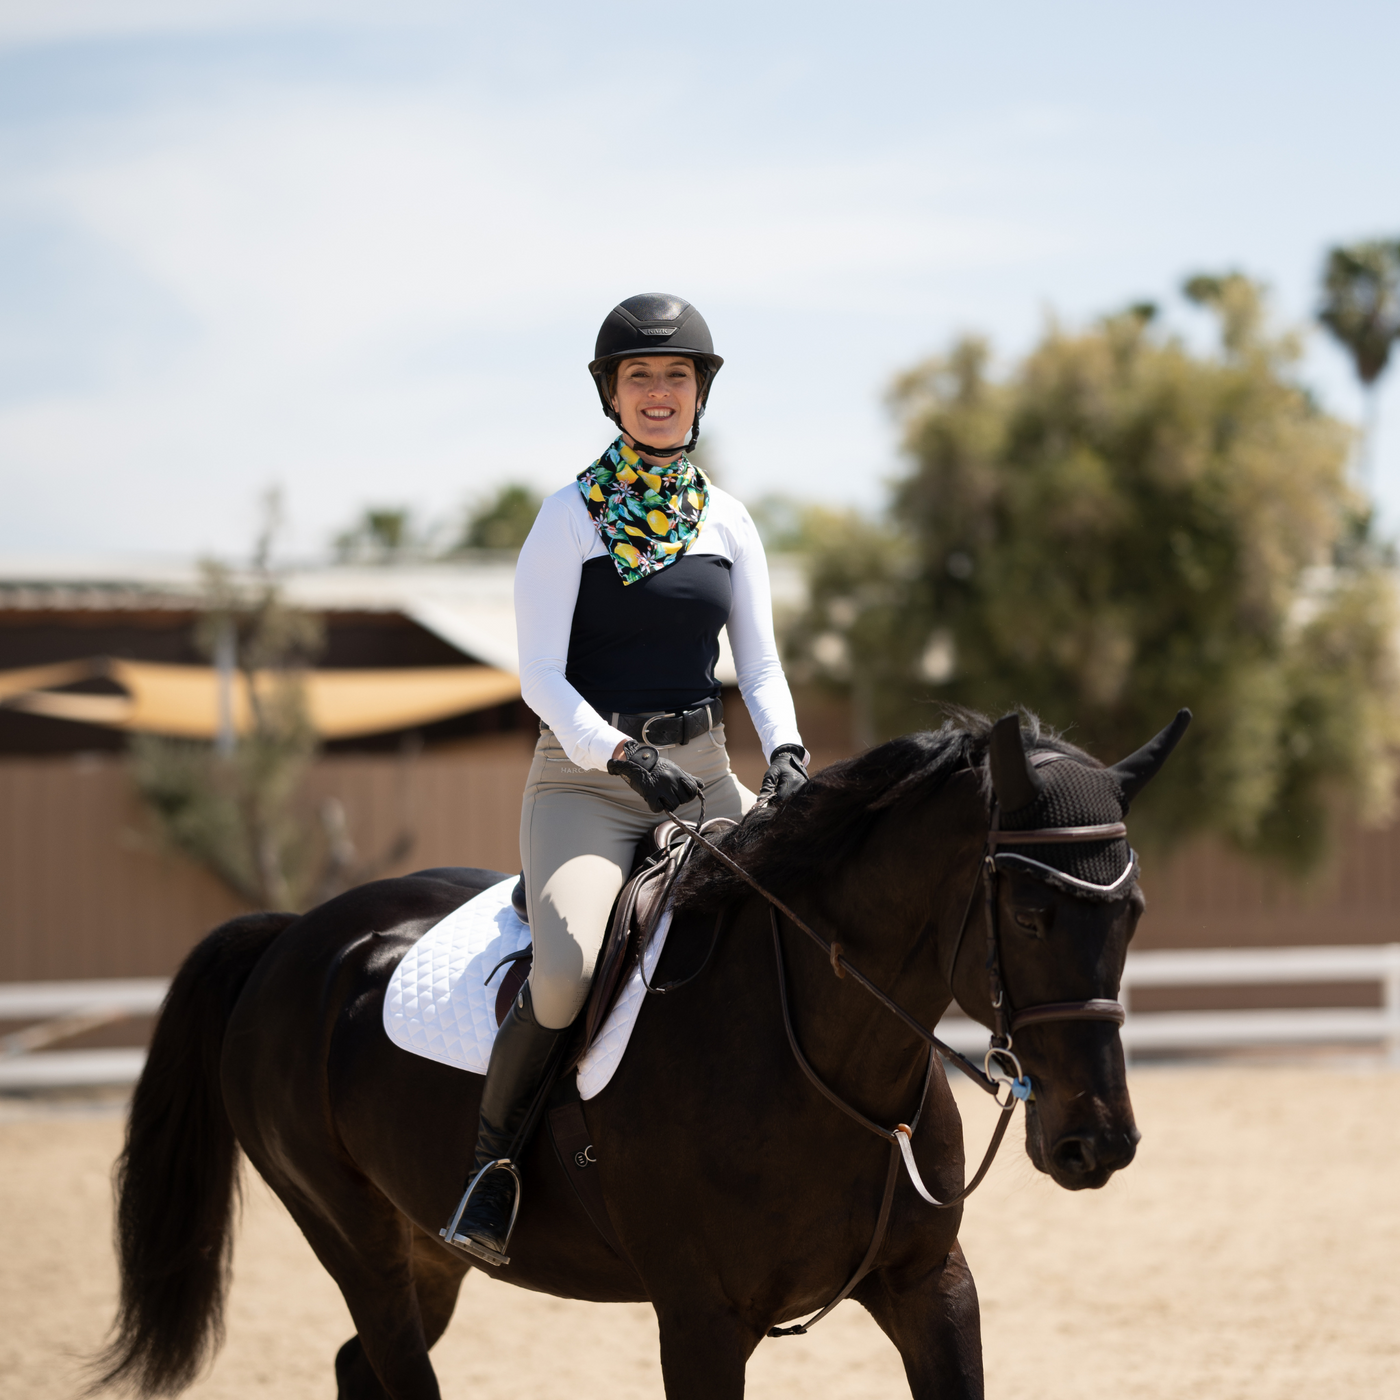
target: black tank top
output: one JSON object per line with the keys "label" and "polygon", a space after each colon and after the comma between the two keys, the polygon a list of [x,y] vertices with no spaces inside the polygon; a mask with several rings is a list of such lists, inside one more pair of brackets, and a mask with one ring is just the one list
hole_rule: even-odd
{"label": "black tank top", "polygon": [[718,636],[732,608],[731,561],[715,554],[686,554],[677,562],[644,579],[625,586],[611,558],[596,557],[583,563],[568,650],[565,677],[606,720],[613,713],[687,710],[719,696],[721,688],[714,674],[719,654]]}

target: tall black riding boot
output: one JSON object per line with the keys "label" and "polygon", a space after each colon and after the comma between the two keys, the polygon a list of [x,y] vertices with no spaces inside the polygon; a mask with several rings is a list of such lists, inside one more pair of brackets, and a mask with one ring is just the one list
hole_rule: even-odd
{"label": "tall black riding boot", "polygon": [[439,1232],[443,1239],[494,1266],[510,1262],[505,1253],[515,1212],[519,1182],[511,1151],[523,1152],[524,1143],[515,1144],[550,1065],[552,1053],[567,1031],[542,1027],[534,1017],[529,984],[525,984],[500,1026],[492,1049],[483,1092],[476,1149],[467,1190],[450,1225]]}

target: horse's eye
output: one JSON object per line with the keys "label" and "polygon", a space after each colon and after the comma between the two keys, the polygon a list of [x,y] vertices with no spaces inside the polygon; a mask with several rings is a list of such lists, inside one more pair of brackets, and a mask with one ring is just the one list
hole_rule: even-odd
{"label": "horse's eye", "polygon": [[1014,922],[1021,928],[1029,932],[1038,934],[1042,932],[1043,918],[1043,911],[1039,910],[1015,909],[1013,913]]}

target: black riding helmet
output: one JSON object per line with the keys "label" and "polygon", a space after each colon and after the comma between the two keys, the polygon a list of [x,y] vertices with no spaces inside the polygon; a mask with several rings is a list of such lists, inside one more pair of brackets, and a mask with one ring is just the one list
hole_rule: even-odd
{"label": "black riding helmet", "polygon": [[622,423],[607,394],[609,370],[622,360],[650,355],[686,356],[695,363],[698,388],[696,414],[690,439],[683,448],[655,448],[639,442],[635,445],[652,456],[668,456],[678,451],[692,451],[698,441],[699,421],[705,411],[710,385],[724,360],[714,353],[710,330],[698,310],[684,299],[670,294],[648,293],[630,297],[611,310],[598,333],[594,358],[589,365],[605,414],[621,429]]}

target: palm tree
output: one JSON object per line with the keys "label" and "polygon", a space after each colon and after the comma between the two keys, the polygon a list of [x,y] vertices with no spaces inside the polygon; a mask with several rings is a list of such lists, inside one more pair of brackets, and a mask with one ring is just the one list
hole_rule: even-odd
{"label": "palm tree", "polygon": [[1392,344],[1400,337],[1400,241],[1375,240],[1330,250],[1324,276],[1324,302],[1317,316],[1351,355],[1367,401],[1361,460],[1363,482],[1369,479],[1377,416],[1377,385],[1388,364]]}

